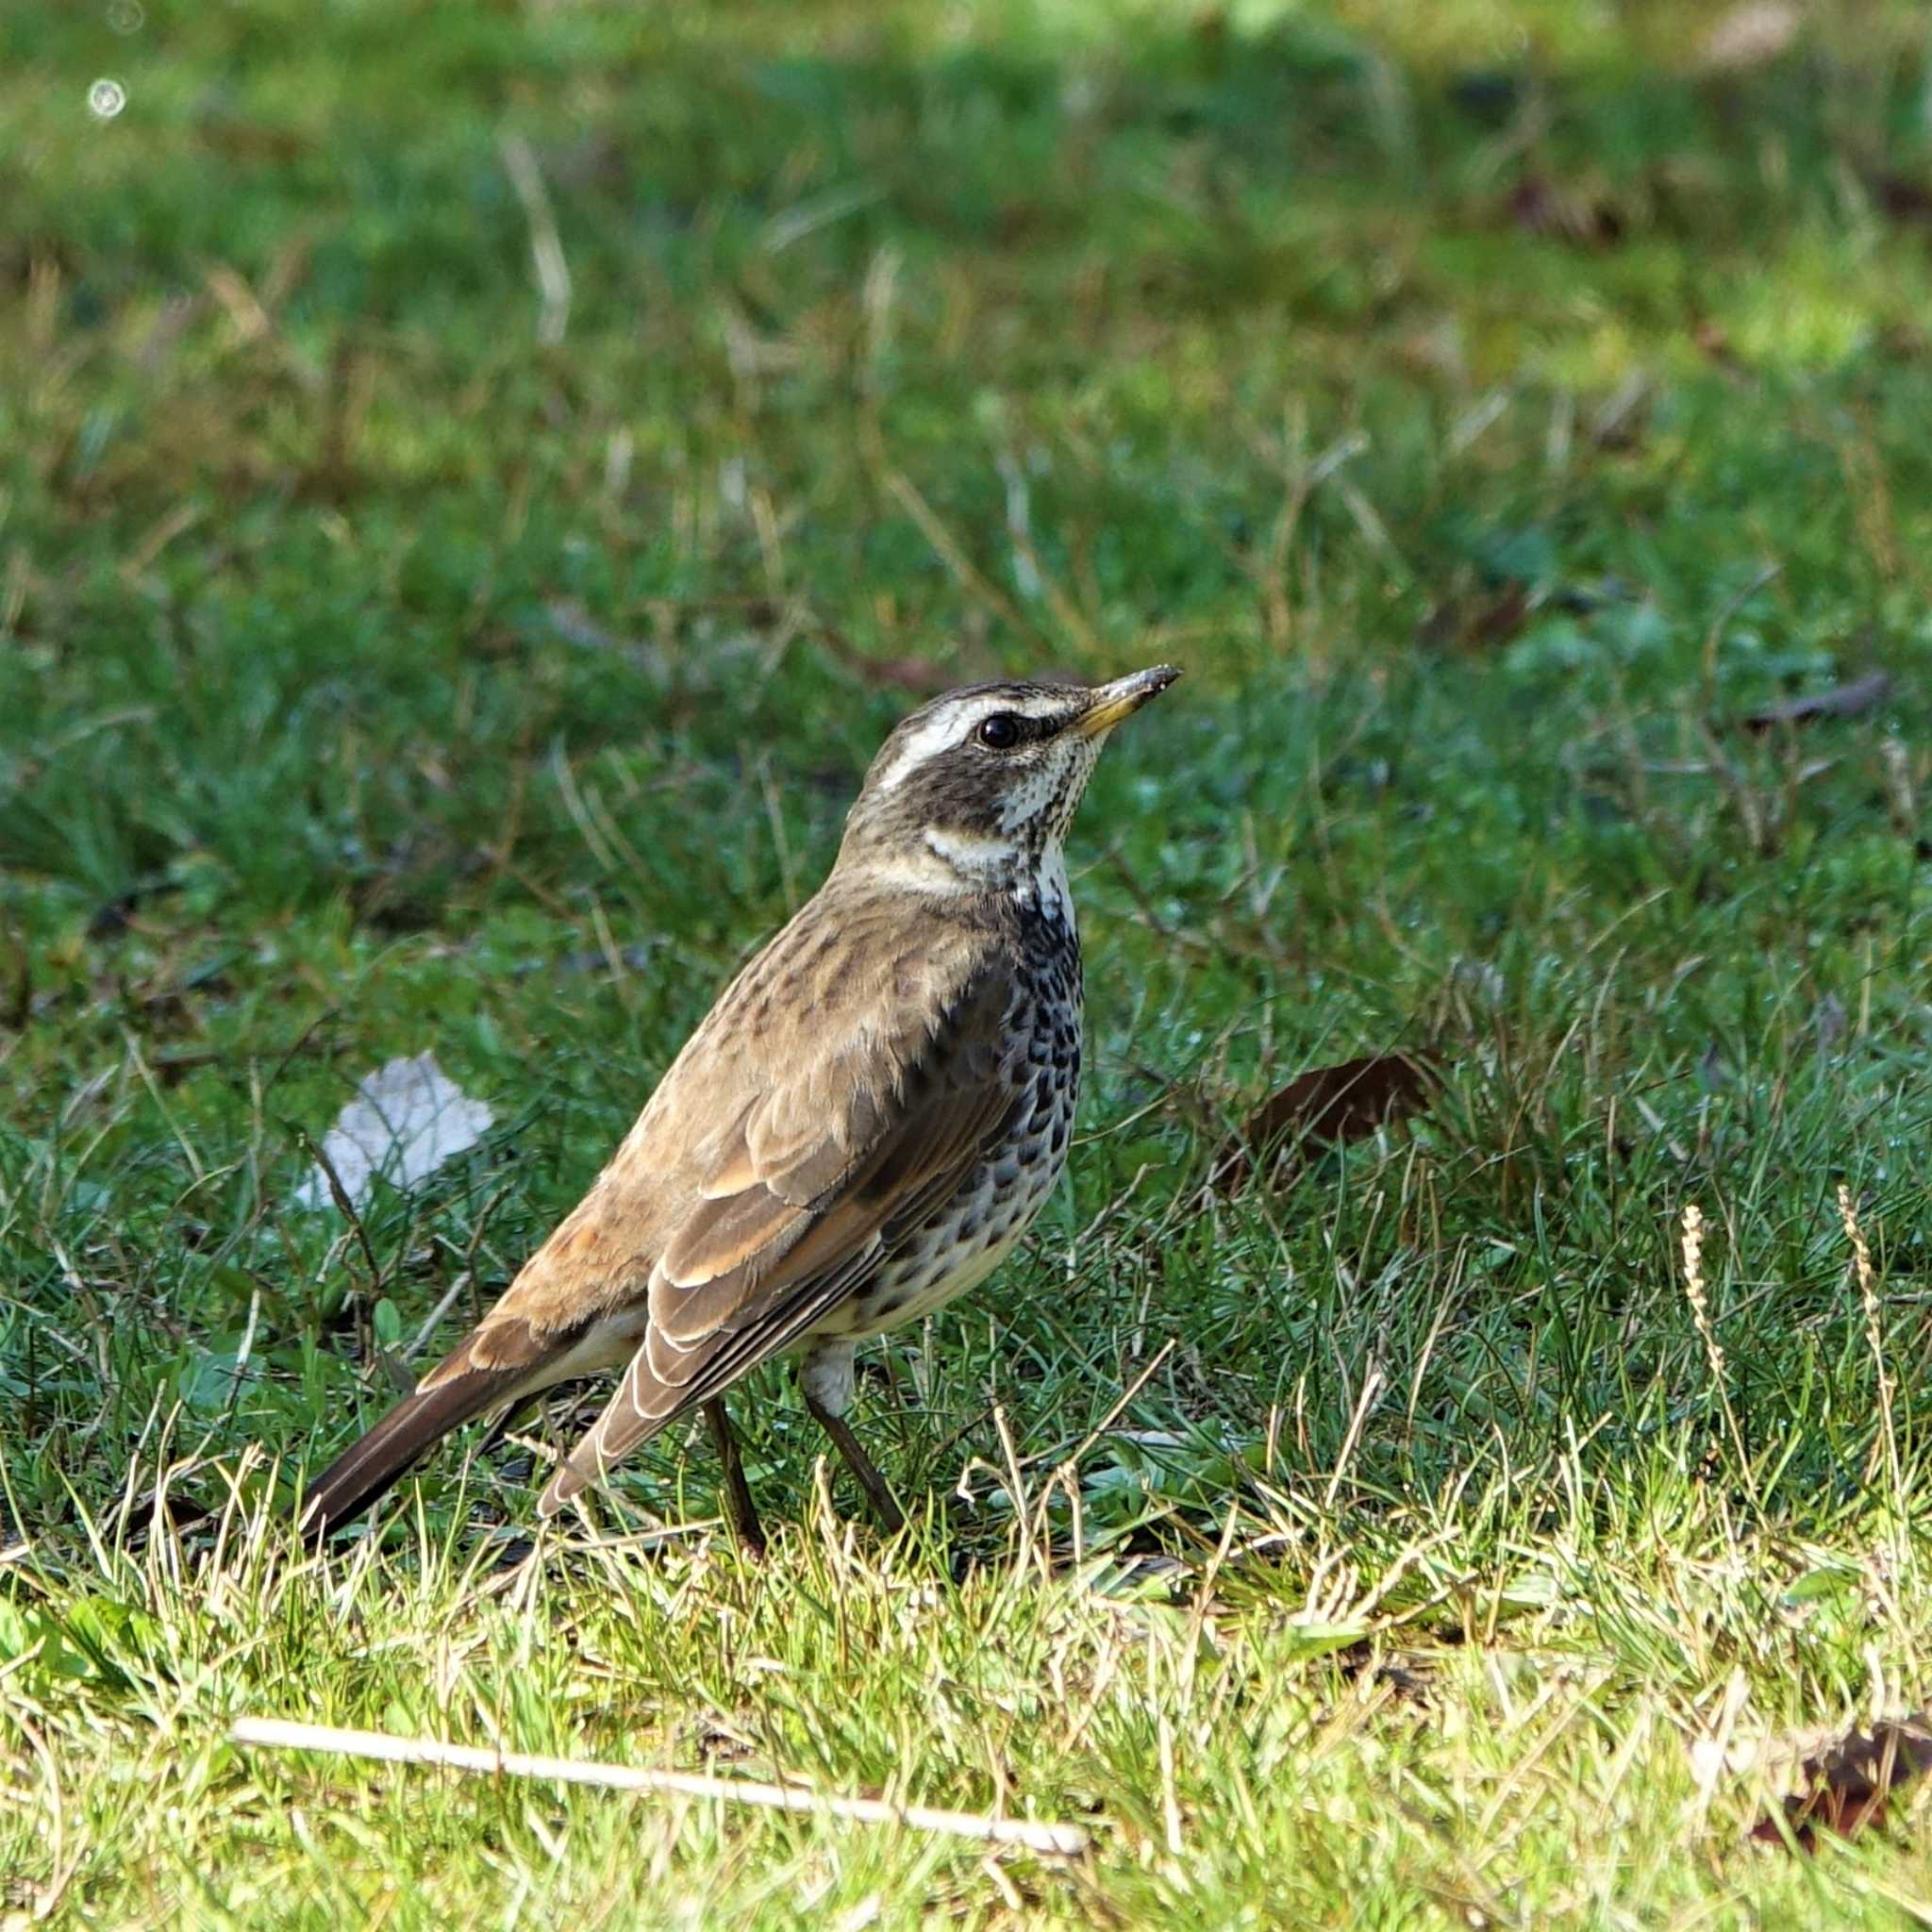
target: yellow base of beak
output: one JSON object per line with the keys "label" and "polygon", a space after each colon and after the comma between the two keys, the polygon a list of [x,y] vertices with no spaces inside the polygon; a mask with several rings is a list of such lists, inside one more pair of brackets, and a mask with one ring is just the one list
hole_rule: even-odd
{"label": "yellow base of beak", "polygon": [[1171,686],[1183,673],[1176,667],[1161,665],[1136,673],[1094,689],[1091,707],[1072,727],[1079,737],[1091,738],[1104,734]]}

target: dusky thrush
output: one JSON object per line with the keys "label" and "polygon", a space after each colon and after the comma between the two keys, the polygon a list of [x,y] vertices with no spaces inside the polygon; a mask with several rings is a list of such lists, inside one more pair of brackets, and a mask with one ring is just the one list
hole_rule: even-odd
{"label": "dusky thrush", "polygon": [[548,1518],[640,1444],[695,1407],[707,1416],[724,1464],[725,1504],[740,1540],[756,1549],[761,1536],[723,1401],[726,1389],[765,1359],[796,1351],[804,1397],[889,1528],[902,1521],[891,1493],[847,1424],[857,1342],[934,1310],[979,1282],[1008,1255],[1054,1188],[1066,1160],[1082,1063],[1082,969],[1063,841],[1108,732],[1181,675],[1162,665],[1090,689],[1020,682],[974,686],[936,698],[897,725],[868,770],[831,872],[816,894],[734,978],[672,1064],[609,1163],[488,1314],[424,1380],[308,1488],[301,1524],[319,1537],[364,1508],[446,1433],[484,1412],[510,1410],[558,1383],[622,1369],[622,1380],[598,1420],[551,1477],[538,1507]]}

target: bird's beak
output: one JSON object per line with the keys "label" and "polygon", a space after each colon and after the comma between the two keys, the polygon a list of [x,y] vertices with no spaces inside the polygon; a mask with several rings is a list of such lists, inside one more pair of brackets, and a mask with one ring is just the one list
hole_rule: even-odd
{"label": "bird's beak", "polygon": [[1093,689],[1089,708],[1071,726],[1074,734],[1083,738],[1099,738],[1176,681],[1183,675],[1178,667],[1160,665],[1136,673]]}

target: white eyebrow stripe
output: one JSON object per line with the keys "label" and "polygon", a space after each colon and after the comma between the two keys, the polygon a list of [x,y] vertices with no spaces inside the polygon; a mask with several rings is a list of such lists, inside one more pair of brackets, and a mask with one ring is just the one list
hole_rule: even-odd
{"label": "white eyebrow stripe", "polygon": [[903,782],[916,767],[957,741],[960,736],[958,714],[944,710],[931,718],[904,741],[891,764],[873,780],[869,789],[880,794],[890,791]]}
{"label": "white eyebrow stripe", "polygon": [[1044,691],[1024,695],[992,693],[945,704],[906,739],[891,763],[871,781],[870,790],[882,794],[899,786],[918,766],[939,753],[964,741],[981,720],[1003,710],[1032,719],[1052,717],[1065,708],[1066,699],[1057,692]]}
{"label": "white eyebrow stripe", "polygon": [[982,719],[1004,708],[1000,699],[988,697],[942,707],[905,740],[891,764],[874,780],[872,790],[882,794],[902,783],[915,768],[934,756],[962,741]]}

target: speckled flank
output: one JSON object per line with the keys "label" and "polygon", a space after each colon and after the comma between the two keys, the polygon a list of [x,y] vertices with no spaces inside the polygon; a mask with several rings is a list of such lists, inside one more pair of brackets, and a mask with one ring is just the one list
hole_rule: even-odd
{"label": "speckled flank", "polygon": [[874,1276],[808,1336],[802,1373],[826,1407],[825,1391],[850,1399],[849,1377],[841,1384],[832,1357],[854,1341],[923,1318],[977,1285],[1010,1253],[1049,1196],[1065,1166],[1077,1103],[1081,1065],[1081,981],[1079,950],[1067,899],[1037,891],[1022,907],[1022,952],[1024,965],[1007,1021],[1010,1038],[1025,1046],[1010,1059],[1012,1091],[1022,1097],[1015,1131],[982,1159],[953,1196],[905,1236]]}

